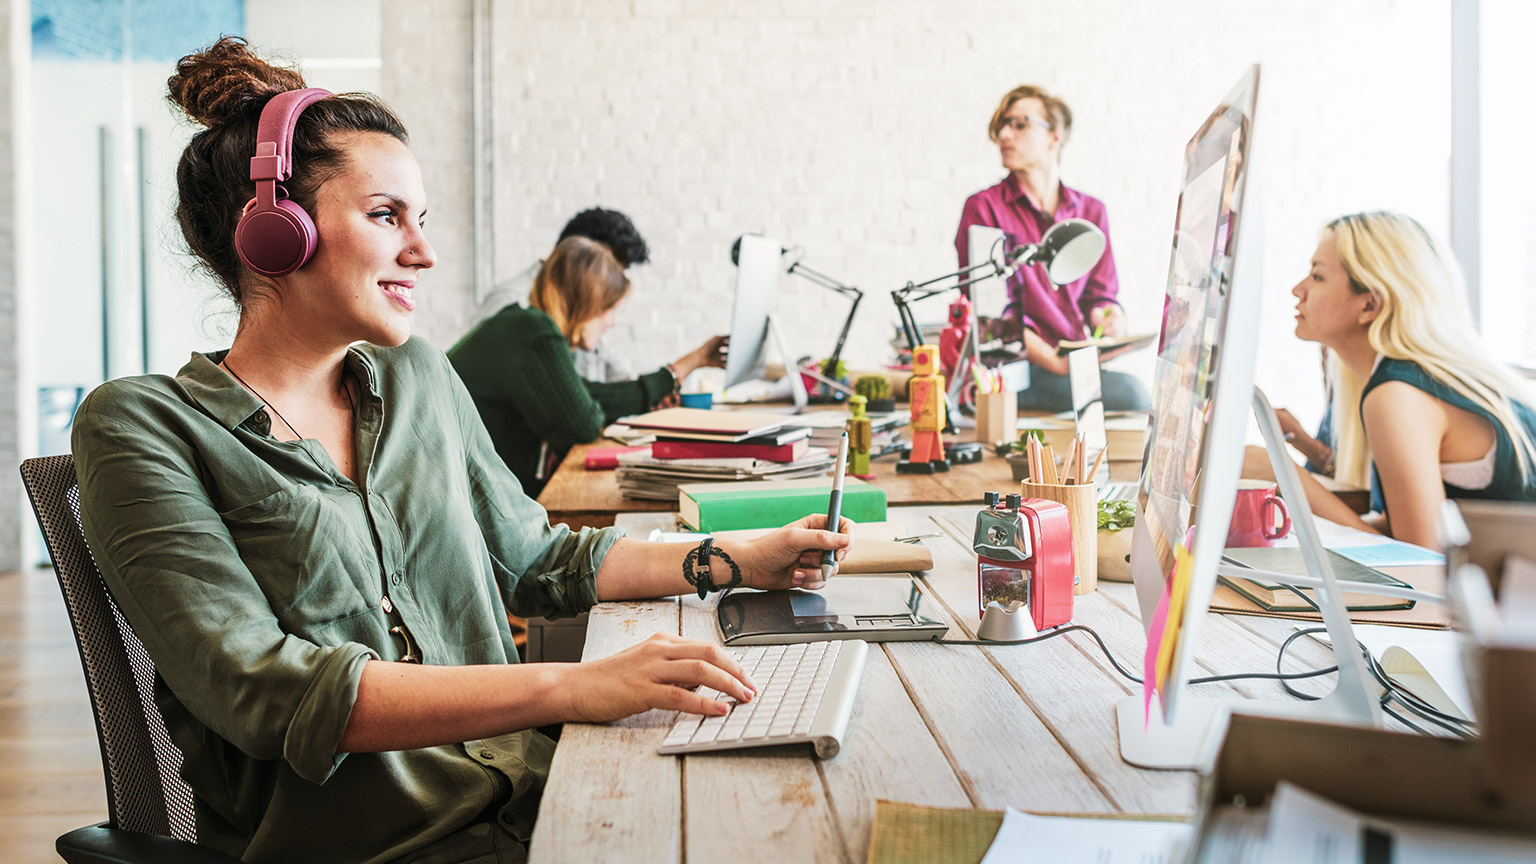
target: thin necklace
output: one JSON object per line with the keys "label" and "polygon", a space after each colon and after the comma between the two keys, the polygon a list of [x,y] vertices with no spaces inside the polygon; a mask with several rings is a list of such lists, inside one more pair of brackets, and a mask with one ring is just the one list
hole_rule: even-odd
{"label": "thin necklace", "polygon": [[[274,405],[236,373],[225,359],[222,364],[236,380],[258,397],[290,430],[299,440],[304,438],[288,420],[278,411]],[[350,404],[350,394],[348,396]]]}

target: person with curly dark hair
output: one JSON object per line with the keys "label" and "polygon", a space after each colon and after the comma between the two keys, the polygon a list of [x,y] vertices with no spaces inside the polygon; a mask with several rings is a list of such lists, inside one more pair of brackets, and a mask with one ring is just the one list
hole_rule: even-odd
{"label": "person with curly dark hair", "polygon": [[609,249],[624,269],[649,262],[649,248],[629,217],[619,211],[598,207],[581,211],[571,218],[561,231],[558,239],[562,241],[572,236],[583,237],[599,242]]}
{"label": "person with curly dark hair", "polygon": [[553,526],[497,455],[472,403],[443,354],[409,332],[420,280],[437,260],[425,234],[426,192],[403,123],[376,97],[307,89],[299,72],[264,63],[240,40],[226,37],[206,51],[183,58],[169,82],[171,101],[201,127],[179,159],[177,215],[187,244],[238,306],[239,326],[230,349],[194,355],[176,375],[110,380],[89,395],[74,418],[73,441],[83,532],[108,589],[157,668],[156,699],[192,790],[198,842],[249,862],[523,861],[555,745],[537,728],[559,722],[606,722],[655,708],[723,715],[727,707],[693,690],[702,684],[744,701],[755,695],[753,682],[718,645],[660,634],[602,661],[519,665],[506,615],[570,615],[605,601],[709,590],[718,580],[688,564],[705,555],[723,580],[758,588],[821,587],[820,550],[847,548],[850,534],[829,532],[818,515],[750,541],[668,545],[625,539],[620,530]]}

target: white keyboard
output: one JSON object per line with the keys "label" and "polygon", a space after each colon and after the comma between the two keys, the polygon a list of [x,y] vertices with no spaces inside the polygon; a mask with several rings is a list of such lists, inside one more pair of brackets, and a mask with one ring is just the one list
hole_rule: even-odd
{"label": "white keyboard", "polygon": [[832,758],[840,749],[870,647],[862,640],[837,640],[806,643],[728,648],[728,652],[737,660],[760,689],[755,699],[745,705],[710,688],[699,688],[701,694],[727,702],[732,708],[727,715],[706,717],[681,712],[658,752],[665,755],[682,754],[810,742],[819,758]]}

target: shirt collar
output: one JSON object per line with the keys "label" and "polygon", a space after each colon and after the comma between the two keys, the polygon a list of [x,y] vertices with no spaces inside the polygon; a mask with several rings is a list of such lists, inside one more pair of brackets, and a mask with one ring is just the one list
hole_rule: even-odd
{"label": "shirt collar", "polygon": [[[1052,217],[1060,216],[1064,218],[1074,216],[1081,212],[1083,194],[1062,184],[1060,186],[1060,194],[1057,211]],[[1009,199],[1021,203],[1030,210],[1038,212],[1034,204],[1025,193],[1016,177],[1010,173],[1004,180],[1004,190]]]}
{"label": "shirt collar", "polygon": [[[206,353],[193,352],[189,360],[176,375],[177,380],[195,402],[227,428],[232,429],[244,423],[263,406],[263,402],[244,387],[219,364],[229,352],[225,350]],[[346,368],[369,394],[378,396],[375,364],[365,351],[355,344],[347,350]]]}

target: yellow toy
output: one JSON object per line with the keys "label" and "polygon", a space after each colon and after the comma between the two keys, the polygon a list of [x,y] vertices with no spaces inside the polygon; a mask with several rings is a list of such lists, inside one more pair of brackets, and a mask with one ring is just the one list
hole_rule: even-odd
{"label": "yellow toy", "polygon": [[867,399],[861,395],[855,395],[849,398],[850,418],[845,425],[849,436],[849,453],[847,471],[848,475],[867,480],[875,479],[870,465],[872,442],[872,423],[865,410]]}
{"label": "yellow toy", "polygon": [[944,378],[938,371],[938,347],[930,344],[917,346],[913,353],[913,375],[909,383],[909,397],[911,412],[912,443],[909,458],[897,464],[898,473],[931,473],[948,471],[951,465],[946,457],[941,431],[946,425],[945,385]]}

